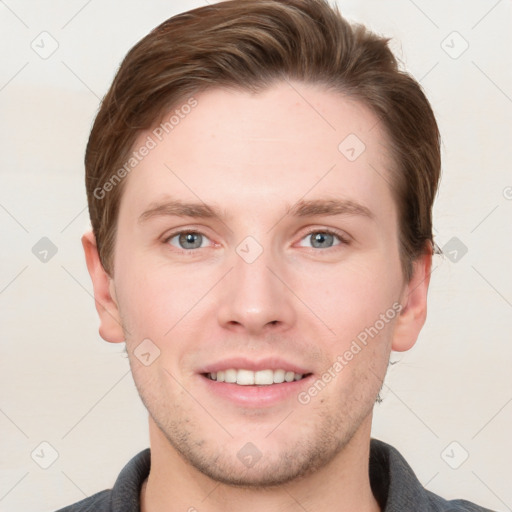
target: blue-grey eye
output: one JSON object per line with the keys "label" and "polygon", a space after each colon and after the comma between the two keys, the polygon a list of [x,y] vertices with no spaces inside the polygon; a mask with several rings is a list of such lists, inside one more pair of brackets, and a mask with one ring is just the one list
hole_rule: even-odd
{"label": "blue-grey eye", "polygon": [[303,246],[315,248],[324,249],[332,247],[341,243],[339,237],[335,234],[324,231],[316,231],[308,234],[302,241],[309,241],[309,243],[302,243],[299,245]]}
{"label": "blue-grey eye", "polygon": [[175,235],[168,240],[170,244],[181,249],[196,249],[200,248],[204,246],[203,244],[206,238],[202,234],[194,232],[183,232]]}
{"label": "blue-grey eye", "polygon": [[330,234],[320,232],[316,233],[310,234],[312,246],[316,248],[320,248],[331,247],[334,241],[334,236]]}

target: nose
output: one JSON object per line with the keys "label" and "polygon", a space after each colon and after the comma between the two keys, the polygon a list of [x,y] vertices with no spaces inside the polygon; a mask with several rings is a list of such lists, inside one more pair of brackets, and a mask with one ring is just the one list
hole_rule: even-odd
{"label": "nose", "polygon": [[296,320],[296,313],[292,290],[287,284],[284,270],[275,259],[270,256],[269,251],[264,251],[255,261],[249,262],[245,260],[237,254],[234,255],[234,266],[232,270],[223,281],[219,301],[219,306],[217,312],[219,324],[224,328],[241,333],[255,335],[271,332],[275,333],[284,331],[293,326]]}

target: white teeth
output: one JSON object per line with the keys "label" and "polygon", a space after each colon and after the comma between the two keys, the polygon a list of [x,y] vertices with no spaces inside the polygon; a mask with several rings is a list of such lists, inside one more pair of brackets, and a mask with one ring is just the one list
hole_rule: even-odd
{"label": "white teeth", "polygon": [[242,385],[253,385],[255,381],[255,374],[253,371],[240,369],[237,373],[236,383]]}
{"label": "white teeth", "polygon": [[275,373],[271,370],[262,370],[254,373],[254,383],[258,385],[268,385],[273,384],[273,373]]}
{"label": "white teeth", "polygon": [[280,383],[284,382],[285,378],[285,371],[283,370],[275,370],[274,373],[273,378],[273,382],[276,383]]}
{"label": "white teeth", "polygon": [[224,378],[225,382],[230,383],[235,383],[237,380],[237,371],[233,369],[229,369],[224,371]]}
{"label": "white teeth", "polygon": [[227,369],[227,370],[209,373],[208,376],[210,379],[218,382],[235,383],[239,385],[266,385],[279,384],[285,382],[289,382],[301,380],[304,376],[303,374],[297,374],[291,371],[286,371],[282,369],[275,370],[267,369],[254,372],[254,371],[243,369]]}

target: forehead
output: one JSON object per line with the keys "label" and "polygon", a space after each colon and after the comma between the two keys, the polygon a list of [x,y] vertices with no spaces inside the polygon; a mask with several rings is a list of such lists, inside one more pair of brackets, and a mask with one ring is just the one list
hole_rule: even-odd
{"label": "forehead", "polygon": [[140,134],[134,146],[135,152],[150,141],[151,148],[128,176],[121,207],[129,203],[131,211],[140,213],[163,195],[219,205],[225,210],[231,208],[260,214],[286,203],[287,207],[302,198],[341,197],[359,202],[387,212],[392,208],[389,173],[390,160],[387,149],[387,140],[375,115],[360,102],[320,86],[283,81],[257,94],[225,89],[212,89],[185,100],[164,116],[162,124]]}

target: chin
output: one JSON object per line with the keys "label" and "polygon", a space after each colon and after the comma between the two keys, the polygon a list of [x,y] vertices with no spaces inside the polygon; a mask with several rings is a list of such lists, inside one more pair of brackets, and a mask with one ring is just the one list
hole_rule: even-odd
{"label": "chin", "polygon": [[[201,436],[194,435],[190,429],[177,431],[173,428],[159,428],[167,441],[179,455],[184,462],[213,481],[237,488],[268,488],[283,485],[306,477],[325,467],[342,451],[353,435],[344,434],[339,428],[325,428],[320,432],[312,432],[305,439],[302,433],[294,439],[293,433],[288,433],[271,440],[261,437],[245,435],[225,442],[206,437],[206,432]],[[247,441],[249,437],[253,442]]]}
{"label": "chin", "polygon": [[275,487],[299,480],[315,472],[322,467],[336,455],[337,450],[333,454],[321,453],[283,453],[261,454],[261,458],[249,467],[237,457],[237,454],[230,454],[226,453],[213,455],[209,457],[202,453],[196,457],[192,454],[182,455],[187,457],[187,462],[211,480],[233,487],[250,489]]}

